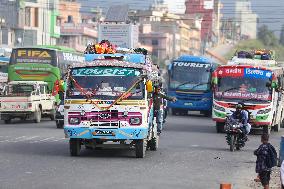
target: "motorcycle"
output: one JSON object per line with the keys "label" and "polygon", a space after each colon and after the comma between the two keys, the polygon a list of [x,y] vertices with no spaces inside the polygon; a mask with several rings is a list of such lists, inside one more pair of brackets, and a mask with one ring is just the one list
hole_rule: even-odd
{"label": "motorcycle", "polygon": [[245,146],[245,144],[246,140],[243,137],[243,132],[241,128],[242,126],[238,121],[228,116],[227,116],[225,124],[225,133],[227,134],[226,136],[226,140],[228,144],[230,147],[230,151],[232,151],[239,150]]}

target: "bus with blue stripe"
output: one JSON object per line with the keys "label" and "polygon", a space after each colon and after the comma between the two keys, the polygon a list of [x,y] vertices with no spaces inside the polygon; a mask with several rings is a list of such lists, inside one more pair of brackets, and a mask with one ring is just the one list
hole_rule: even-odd
{"label": "bus with blue stripe", "polygon": [[211,59],[205,57],[199,56],[183,55],[177,59],[172,61],[168,68],[168,95],[178,98],[176,102],[169,102],[167,107],[171,109],[173,115],[186,115],[190,111],[199,111],[203,114],[207,116],[211,116],[212,106],[212,99],[211,80],[212,72],[218,67],[218,63],[215,62]]}

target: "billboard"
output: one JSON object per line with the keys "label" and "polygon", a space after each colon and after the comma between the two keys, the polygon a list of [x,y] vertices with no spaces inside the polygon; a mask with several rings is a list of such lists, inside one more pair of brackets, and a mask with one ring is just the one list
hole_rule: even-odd
{"label": "billboard", "polygon": [[129,24],[106,24],[104,23],[99,25],[99,33],[98,37],[99,41],[104,40],[108,40],[113,44],[114,44],[119,47],[126,48],[136,48],[138,45],[138,27],[137,25]]}

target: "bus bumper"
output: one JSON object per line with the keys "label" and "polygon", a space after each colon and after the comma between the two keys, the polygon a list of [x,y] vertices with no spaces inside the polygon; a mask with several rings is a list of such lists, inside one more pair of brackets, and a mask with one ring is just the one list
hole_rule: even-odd
{"label": "bus bumper", "polygon": [[148,128],[143,127],[135,128],[108,128],[97,128],[91,127],[87,128],[70,126],[65,126],[64,129],[65,137],[68,138],[92,139],[116,140],[130,140],[143,139],[147,138],[148,134]]}
{"label": "bus bumper", "polygon": [[169,108],[178,109],[188,110],[197,111],[211,111],[212,109],[212,102],[210,101],[193,101],[179,100],[179,99],[175,102],[169,102],[168,105]]}

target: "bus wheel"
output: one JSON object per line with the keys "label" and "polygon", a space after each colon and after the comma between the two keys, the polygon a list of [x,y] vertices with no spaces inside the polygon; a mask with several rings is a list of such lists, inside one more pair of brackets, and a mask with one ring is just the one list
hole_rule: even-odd
{"label": "bus wheel", "polygon": [[222,122],[216,122],[216,129],[217,133],[223,133],[224,131],[224,125],[226,125]]}
{"label": "bus wheel", "polygon": [[145,140],[143,139],[139,139],[141,140],[136,140],[135,147],[136,154],[136,158],[144,158],[145,156],[146,151],[146,147]]}
{"label": "bus wheel", "polygon": [[206,117],[211,117],[212,113],[212,111],[201,111],[201,115],[202,114]]}
{"label": "bus wheel", "polygon": [[6,124],[10,124],[11,123],[11,119],[6,119],[8,120],[4,120],[5,125]]}
{"label": "bus wheel", "polygon": [[171,108],[172,115],[176,116],[177,114],[177,110],[172,108],[172,110]]}
{"label": "bus wheel", "polygon": [[157,136],[153,138],[148,142],[150,150],[153,151],[157,151],[158,147],[159,140],[159,136]]}
{"label": "bus wheel", "polygon": [[80,154],[81,147],[81,143],[80,139],[75,139],[71,138],[69,141],[70,153],[71,156],[79,156]]}
{"label": "bus wheel", "polygon": [[271,126],[265,125],[267,126],[263,126],[263,133],[266,134],[270,134],[271,132]]}
{"label": "bus wheel", "polygon": [[274,126],[273,128],[275,132],[279,132],[280,130],[280,123],[279,123],[275,125]]}

